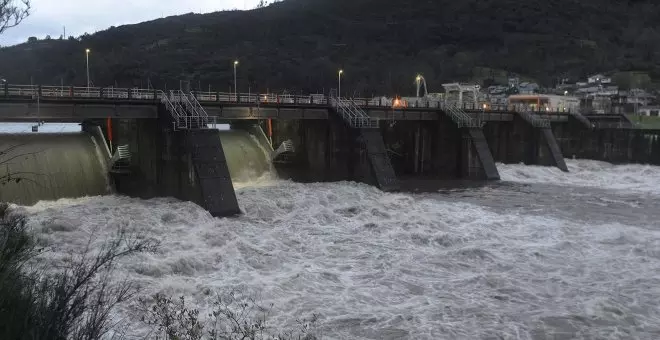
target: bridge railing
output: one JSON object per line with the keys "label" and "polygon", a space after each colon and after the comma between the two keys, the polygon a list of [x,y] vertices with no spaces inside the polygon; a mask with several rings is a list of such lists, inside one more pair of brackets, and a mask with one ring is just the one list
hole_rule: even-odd
{"label": "bridge railing", "polygon": [[192,93],[199,102],[227,102],[234,103],[257,104],[291,104],[320,105],[327,105],[328,101],[326,96],[322,94],[299,95],[281,94],[267,93],[269,94],[251,93],[240,93],[238,94],[225,92],[193,91]]}
{"label": "bridge railing", "polygon": [[[0,97],[51,98],[73,98],[133,100],[158,101],[162,92],[154,89],[108,87],[58,86],[23,85],[5,84],[0,89]],[[203,91],[192,91],[193,96],[202,104],[208,102],[233,103],[244,103],[248,105],[270,105],[274,104],[291,105],[311,105],[326,106],[330,104],[329,96],[324,94],[310,94],[304,95],[264,93],[242,93]],[[352,103],[361,108],[369,108],[373,107],[405,109],[416,108],[432,108],[441,109],[450,104],[436,98],[395,100],[382,97],[372,98],[353,98]],[[510,105],[488,105],[484,106],[477,103],[463,103],[463,105],[455,105],[456,109],[472,112],[476,111],[487,112],[516,112],[529,111],[529,108],[523,109]],[[570,114],[572,110],[557,110],[556,113]],[[535,113],[542,116],[546,111]]]}

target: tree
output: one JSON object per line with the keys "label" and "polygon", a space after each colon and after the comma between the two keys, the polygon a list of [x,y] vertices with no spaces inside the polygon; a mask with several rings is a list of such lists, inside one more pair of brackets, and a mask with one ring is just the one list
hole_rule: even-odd
{"label": "tree", "polygon": [[0,0],[0,34],[3,33],[6,29],[14,27],[21,23],[23,20],[29,16],[31,7],[30,4],[30,0],[22,0],[18,1],[12,0]]}

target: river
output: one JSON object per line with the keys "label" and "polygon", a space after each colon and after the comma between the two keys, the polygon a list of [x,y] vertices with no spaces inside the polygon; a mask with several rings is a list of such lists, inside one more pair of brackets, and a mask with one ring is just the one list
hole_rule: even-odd
{"label": "river", "polygon": [[235,292],[256,298],[263,305],[273,305],[269,319],[275,330],[295,326],[295,320],[318,313],[317,332],[325,339],[652,339],[660,338],[660,217],[660,167],[636,165],[616,166],[596,161],[568,160],[570,174],[548,167],[498,164],[503,181],[482,186],[450,189],[421,194],[385,193],[366,185],[347,182],[304,184],[268,179],[237,186],[237,196],[244,214],[236,218],[214,218],[195,204],[168,198],[143,200],[114,195],[44,202],[25,208],[41,245],[48,246],[43,258],[48,265],[59,265],[67,253],[82,250],[89,241],[96,248],[121,228],[162,242],[157,254],[141,254],[121,262],[115,276],[128,279],[141,288],[138,297],[119,306],[113,316],[131,336],[147,332],[136,311],[136,299],[159,292],[186,298],[205,313],[213,293]]}

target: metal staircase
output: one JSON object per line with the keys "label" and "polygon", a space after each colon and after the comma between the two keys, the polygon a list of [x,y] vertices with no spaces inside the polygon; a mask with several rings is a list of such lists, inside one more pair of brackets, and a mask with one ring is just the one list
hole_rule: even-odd
{"label": "metal staircase", "polygon": [[333,97],[332,96],[331,101],[332,106],[352,128],[378,128],[378,121],[371,118],[365,111],[355,104],[352,100]]}
{"label": "metal staircase", "polygon": [[187,123],[185,114],[182,111],[180,105],[174,103],[165,92],[159,90],[159,94],[161,102],[172,117],[174,123],[175,129],[183,129],[187,128]]}
{"label": "metal staircase", "polygon": [[534,127],[539,128],[550,128],[551,124],[550,120],[542,117],[532,112],[526,111],[518,111],[519,115],[526,121],[529,123]]}
{"label": "metal staircase", "polygon": [[271,152],[271,159],[275,159],[280,155],[286,153],[291,153],[295,152],[294,143],[290,140],[286,140],[276,149]]}
{"label": "metal staircase", "polygon": [[460,128],[464,127],[471,128],[479,128],[483,127],[484,123],[480,119],[471,117],[464,111],[460,108],[454,105],[444,105],[444,111],[454,122]]}
{"label": "metal staircase", "polygon": [[170,113],[174,121],[175,129],[202,129],[207,128],[209,120],[208,114],[207,113],[198,101],[192,94],[178,90],[174,91],[170,91],[169,95],[161,91],[160,94],[161,98],[161,102]]}
{"label": "metal staircase", "polygon": [[580,122],[586,127],[589,129],[595,128],[594,127],[594,126],[589,119],[588,119],[580,113],[578,112],[574,112],[570,111],[569,114],[575,118]]}
{"label": "metal staircase", "polygon": [[117,173],[122,172],[126,172],[130,169],[131,161],[131,154],[128,145],[119,145],[110,160],[110,171]]}

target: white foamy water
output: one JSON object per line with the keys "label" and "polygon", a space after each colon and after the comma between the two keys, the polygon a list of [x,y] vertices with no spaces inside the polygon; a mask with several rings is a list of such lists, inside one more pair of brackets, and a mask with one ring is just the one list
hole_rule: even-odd
{"label": "white foamy water", "polygon": [[566,159],[569,170],[568,174],[555,167],[537,166],[528,166],[520,164],[497,164],[502,180],[526,183],[546,183],[564,186],[575,186],[601,188],[619,190],[623,192],[645,193],[660,195],[660,166],[631,164],[625,165],[615,165],[604,162],[589,160],[574,160]]}
{"label": "white foamy water", "polygon": [[[352,183],[301,184],[278,180],[236,190],[244,216],[216,219],[195,204],[169,199],[140,200],[122,197],[98,197],[40,203],[27,209],[32,217],[31,224],[42,244],[50,245],[44,263],[56,264],[69,252],[84,248],[92,234],[96,244],[113,235],[119,226],[162,242],[158,254],[144,254],[120,264],[119,277],[127,277],[141,287],[140,297],[160,292],[189,298],[203,311],[209,305],[209,292],[238,291],[256,295],[263,305],[273,304],[271,324],[284,327],[295,325],[295,320],[319,313],[319,330],[325,339],[657,339],[660,329],[660,223],[654,220],[628,225],[619,222],[595,223],[576,218],[560,218],[536,209],[493,209],[438,194],[422,195],[384,193],[367,185]],[[114,316],[136,336],[145,333],[133,301],[120,306]],[[515,166],[505,166],[502,177],[523,182],[540,170]],[[565,178],[580,177],[579,162],[570,162],[573,174],[558,173],[550,183],[563,184]],[[611,178],[621,171],[605,166],[591,171]],[[511,192],[524,202],[527,194]],[[588,182],[584,179],[571,179],[578,184]],[[630,178],[642,168],[633,168]]]}

